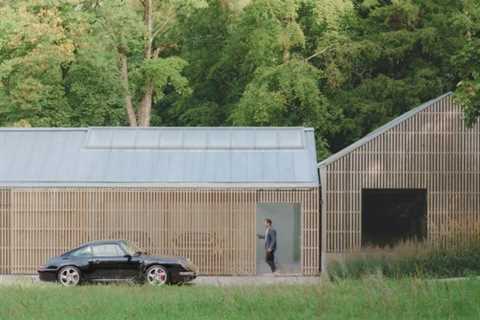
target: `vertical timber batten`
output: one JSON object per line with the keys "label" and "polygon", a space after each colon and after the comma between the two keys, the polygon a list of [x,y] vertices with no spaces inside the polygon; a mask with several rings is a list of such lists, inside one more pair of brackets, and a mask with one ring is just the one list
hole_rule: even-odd
{"label": "vertical timber batten", "polygon": [[11,258],[10,254],[11,242],[11,194],[9,189],[0,189],[0,273],[11,273]]}

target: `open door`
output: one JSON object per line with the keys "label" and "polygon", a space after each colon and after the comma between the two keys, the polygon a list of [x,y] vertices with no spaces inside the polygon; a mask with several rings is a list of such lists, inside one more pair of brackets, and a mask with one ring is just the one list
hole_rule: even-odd
{"label": "open door", "polygon": [[[257,205],[256,212],[256,233],[263,235],[265,231],[264,219],[269,218],[273,221],[273,227],[277,233],[277,249],[275,253],[275,260],[278,272],[284,274],[299,274],[301,271],[300,261],[301,257],[301,252],[300,248],[301,242],[301,208],[300,204],[278,203],[262,203]],[[269,266],[265,263],[265,255],[264,240],[257,238],[256,255],[256,270],[257,274],[271,273]]]}

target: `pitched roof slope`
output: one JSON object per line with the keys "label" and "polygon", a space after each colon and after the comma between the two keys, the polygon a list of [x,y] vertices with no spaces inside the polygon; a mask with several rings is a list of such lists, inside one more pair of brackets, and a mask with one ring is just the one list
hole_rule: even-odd
{"label": "pitched roof slope", "polygon": [[410,118],[429,107],[433,104],[453,94],[452,91],[441,96],[431,100],[405,113],[382,126],[378,128],[359,140],[338,152],[332,155],[319,163],[317,167],[322,167],[327,165],[337,160],[364,145],[375,138],[400,124],[406,120]]}
{"label": "pitched roof slope", "polygon": [[221,185],[250,186],[318,186],[315,145],[313,129],[297,128],[116,128],[88,128],[58,129],[52,128],[38,129],[0,129],[0,186],[102,186],[106,185],[179,186],[217,186]]}

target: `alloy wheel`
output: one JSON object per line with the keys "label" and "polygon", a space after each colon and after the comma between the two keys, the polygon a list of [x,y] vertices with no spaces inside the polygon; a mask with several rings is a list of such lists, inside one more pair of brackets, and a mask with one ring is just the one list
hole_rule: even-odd
{"label": "alloy wheel", "polygon": [[166,270],[166,269],[161,266],[152,266],[147,270],[146,274],[146,278],[149,284],[152,285],[157,286],[166,284],[168,280],[168,274]]}
{"label": "alloy wheel", "polygon": [[80,273],[78,269],[74,267],[68,266],[70,267],[65,267],[61,269],[58,275],[58,279],[61,284],[65,286],[76,286],[80,281]]}

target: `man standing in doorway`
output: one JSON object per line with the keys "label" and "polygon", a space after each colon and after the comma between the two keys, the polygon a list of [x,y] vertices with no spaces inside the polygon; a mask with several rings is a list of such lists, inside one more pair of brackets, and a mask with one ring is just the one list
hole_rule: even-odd
{"label": "man standing in doorway", "polygon": [[277,239],[276,231],[272,226],[272,220],[268,218],[264,220],[265,224],[265,234],[263,235],[256,235],[261,239],[265,239],[266,261],[266,262],[270,267],[273,274],[276,270],[276,268],[274,260],[274,255],[276,250],[277,244],[276,238]]}

